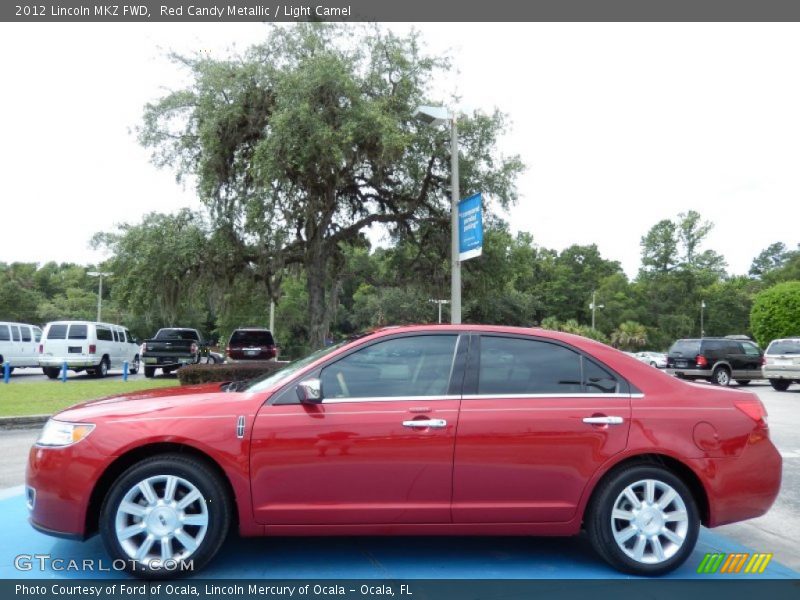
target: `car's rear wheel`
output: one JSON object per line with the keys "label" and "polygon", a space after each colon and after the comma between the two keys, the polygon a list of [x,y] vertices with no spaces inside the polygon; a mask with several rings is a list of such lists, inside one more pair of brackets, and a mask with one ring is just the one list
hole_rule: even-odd
{"label": "car's rear wheel", "polygon": [[720,366],[715,369],[712,374],[711,382],[717,385],[724,386],[728,386],[731,381],[731,376],[730,372],[726,367]]}
{"label": "car's rear wheel", "polygon": [[152,378],[154,377],[156,368],[154,367],[145,366],[144,369],[144,374],[146,378]]}
{"label": "car's rear wheel", "polygon": [[639,575],[662,575],[680,566],[693,551],[699,532],[700,523],[695,501],[690,491],[680,478],[659,466],[640,465],[617,471],[600,483],[589,507],[585,522],[591,542],[597,553],[613,566],[622,571]]}
{"label": "car's rear wheel", "polygon": [[99,378],[104,378],[108,373],[108,359],[104,357],[97,366],[91,372],[92,376]]}
{"label": "car's rear wheel", "polygon": [[750,384],[751,380],[736,380],[736,383],[741,386],[745,386]]}
{"label": "car's rear wheel", "polygon": [[231,502],[225,491],[225,483],[205,463],[193,458],[175,454],[152,457],[132,466],[113,484],[103,503],[100,516],[100,530],[104,544],[113,558],[124,561],[126,571],[142,577],[151,578],[174,577],[200,570],[218,551],[227,534],[231,520]]}
{"label": "car's rear wheel", "polygon": [[136,355],[133,360],[131,364],[129,369],[129,373],[134,375],[138,373],[140,366],[140,359],[139,355]]}
{"label": "car's rear wheel", "polygon": [[771,385],[775,390],[780,391],[786,391],[788,388],[791,382],[788,380],[774,379],[770,379],[769,381]]}
{"label": "car's rear wheel", "polygon": [[55,367],[43,367],[43,371],[46,376],[51,379],[56,379],[59,375],[60,369],[59,369]]}

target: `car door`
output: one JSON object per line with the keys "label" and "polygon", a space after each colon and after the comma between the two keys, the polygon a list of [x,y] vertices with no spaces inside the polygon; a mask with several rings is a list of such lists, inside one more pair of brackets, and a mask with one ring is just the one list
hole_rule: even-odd
{"label": "car door", "polygon": [[481,335],[477,353],[471,349],[458,425],[453,478],[453,520],[457,523],[537,523],[567,521],[574,517],[581,496],[590,478],[611,456],[625,449],[630,420],[630,395],[627,383],[608,369],[574,349],[553,341],[509,335]]}
{"label": "car door", "polygon": [[300,404],[295,383],[260,409],[253,426],[250,466],[254,513],[258,522],[268,525],[438,523],[450,522],[453,453],[460,396],[460,381],[453,373],[457,355],[464,361],[466,348],[460,345],[458,335],[449,334],[405,335],[371,342],[333,360],[318,371],[323,398],[320,404]]}
{"label": "car door", "polygon": [[762,377],[761,366],[763,353],[757,345],[748,341],[741,342],[743,362],[743,366],[745,370],[745,377],[752,379],[759,379]]}

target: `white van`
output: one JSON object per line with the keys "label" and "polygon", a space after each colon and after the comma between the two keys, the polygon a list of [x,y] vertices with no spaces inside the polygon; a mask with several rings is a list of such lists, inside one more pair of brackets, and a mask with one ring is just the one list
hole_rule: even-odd
{"label": "white van", "polygon": [[83,321],[59,321],[46,324],[39,350],[39,364],[47,376],[53,379],[58,377],[64,361],[69,369],[78,372],[85,370],[90,374],[97,377],[104,377],[110,369],[122,369],[125,361],[129,363],[129,372],[133,374],[137,373],[140,365],[139,348],[130,332],[125,328],[114,324]]}
{"label": "white van", "polygon": [[42,330],[37,326],[28,324],[11,322],[0,322],[0,364],[9,363],[12,372],[14,368],[31,367],[39,367],[37,348],[42,335]]}

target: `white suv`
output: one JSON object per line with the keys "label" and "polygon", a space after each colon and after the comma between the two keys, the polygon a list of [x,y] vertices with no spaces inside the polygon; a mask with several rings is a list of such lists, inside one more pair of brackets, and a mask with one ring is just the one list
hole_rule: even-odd
{"label": "white suv", "polygon": [[134,375],[140,367],[139,347],[128,330],[119,325],[82,321],[59,321],[46,324],[39,350],[39,364],[46,375],[52,379],[57,378],[65,362],[68,369],[78,372],[85,370],[96,377],[104,377],[110,369],[122,369],[125,362],[129,363],[129,372]]}
{"label": "white suv", "polygon": [[771,341],[764,354],[764,363],[762,369],[763,377],[768,380],[774,389],[780,391],[786,391],[792,382],[800,383],[800,337],[794,338],[778,339]]}
{"label": "white suv", "polygon": [[38,326],[28,324],[9,322],[0,322],[0,364],[9,363],[11,372],[15,367],[38,367],[38,362],[37,346],[41,339],[42,331]]}

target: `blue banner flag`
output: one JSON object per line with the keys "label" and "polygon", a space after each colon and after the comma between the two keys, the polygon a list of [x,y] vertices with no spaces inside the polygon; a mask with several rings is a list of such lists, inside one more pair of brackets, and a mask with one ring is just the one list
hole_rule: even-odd
{"label": "blue banner flag", "polygon": [[478,193],[461,201],[458,206],[459,230],[459,261],[463,261],[482,255],[483,232],[482,219],[482,194]]}

